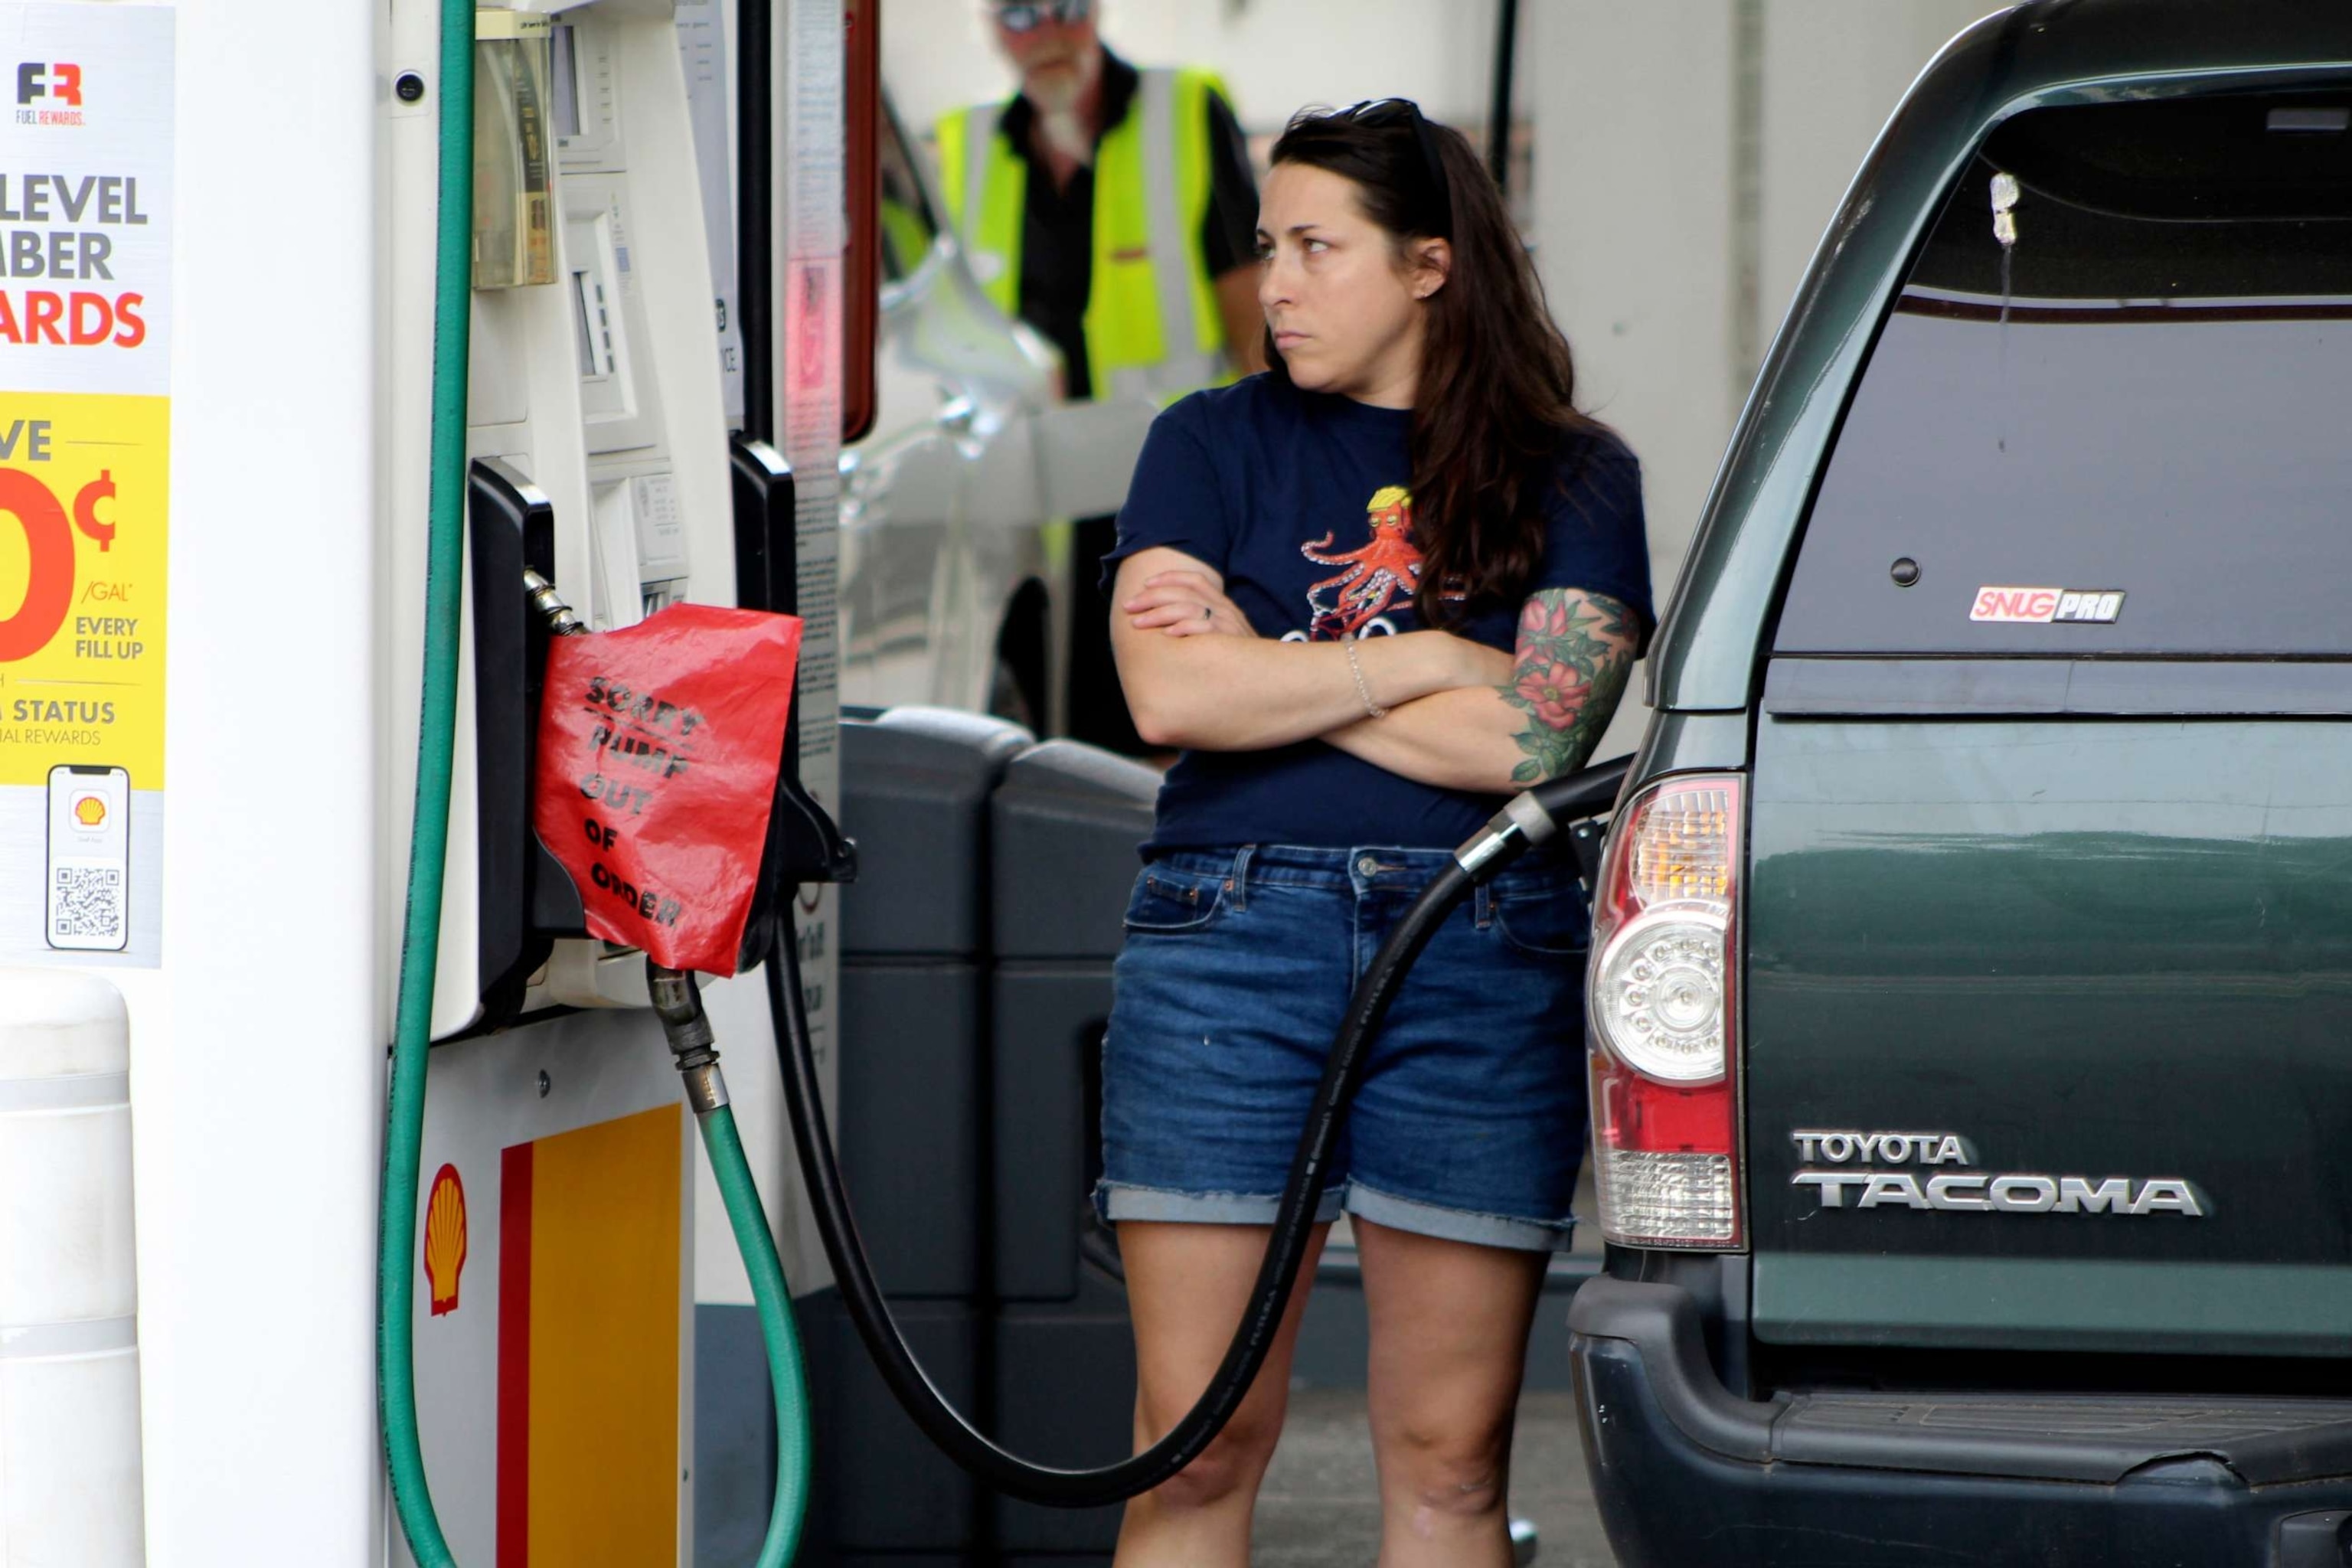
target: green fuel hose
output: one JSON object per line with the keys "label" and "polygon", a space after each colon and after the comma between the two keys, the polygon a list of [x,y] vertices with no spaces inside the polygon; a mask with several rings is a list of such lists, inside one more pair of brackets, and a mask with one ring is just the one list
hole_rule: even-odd
{"label": "green fuel hose", "polygon": [[723,1105],[698,1118],[754,1296],[769,1363],[778,1432],[776,1491],[768,1531],[758,1561],[760,1568],[786,1568],[797,1553],[810,1497],[812,1452],[809,1415],[801,1353],[788,1287],[730,1107]]}
{"label": "green fuel hose", "polygon": [[[417,1423],[413,1353],[414,1266],[419,1169],[452,786],[461,623],[472,216],[474,0],[443,0],[439,74],[438,189],[425,620],[415,796],[393,1049],[379,1226],[378,1360],[380,1413],[395,1510],[417,1568],[457,1568],[431,1500]],[[809,1492],[809,1425],[801,1361],[786,1281],[730,1108],[695,1106],[760,1314],[779,1423],[779,1470],[774,1509],[756,1568],[788,1568],[799,1547]]]}
{"label": "green fuel hose", "polygon": [[[686,1100],[697,1117],[757,1305],[771,1376],[778,1437],[776,1486],[769,1529],[758,1561],[759,1568],[786,1568],[798,1550],[810,1492],[811,1447],[805,1381],[789,1290],[730,1109],[711,1025],[702,1005],[696,975],[647,959],[646,969],[649,998],[682,1079]],[[533,586],[532,601],[554,626],[578,625],[535,574],[526,574]]]}
{"label": "green fuel hose", "polygon": [[379,1229],[378,1362],[380,1415],[395,1509],[418,1568],[456,1568],[427,1487],[416,1417],[413,1352],[414,1252],[424,1107],[451,797],[459,662],[471,266],[474,127],[474,0],[442,0],[438,80],[438,162],[425,623],[415,796],[394,1029]]}

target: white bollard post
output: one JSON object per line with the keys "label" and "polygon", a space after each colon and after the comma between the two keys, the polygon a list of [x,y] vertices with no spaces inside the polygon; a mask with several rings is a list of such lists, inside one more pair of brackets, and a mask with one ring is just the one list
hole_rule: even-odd
{"label": "white bollard post", "polygon": [[144,1563],[127,1010],[117,988],[94,973],[65,970],[0,969],[0,1568],[70,1563],[79,1568],[140,1568]]}

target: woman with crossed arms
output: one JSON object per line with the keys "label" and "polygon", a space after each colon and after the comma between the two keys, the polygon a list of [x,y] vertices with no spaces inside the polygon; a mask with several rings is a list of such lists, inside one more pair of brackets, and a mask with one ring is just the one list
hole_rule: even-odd
{"label": "woman with crossed arms", "polygon": [[[1619,440],[1574,408],[1571,360],[1496,189],[1465,139],[1400,100],[1297,117],[1275,148],[1256,234],[1271,371],[1175,404],[1153,426],[1108,560],[1118,670],[1141,736],[1183,753],[1168,773],[1131,902],[1104,1059],[1105,1177],[1095,1201],[1119,1235],[1139,1352],[1138,1447],[1169,1429],[1206,1387],[1250,1293],[1297,1141],[1349,993],[1384,936],[1451,853],[1520,787],[1580,767],[1608,722],[1653,623],[1637,465]],[[1483,887],[1436,933],[1373,1042],[1301,1284],[1339,1213],[1351,1216],[1370,1325],[1368,1397],[1381,1492],[1381,1568],[1509,1563],[1505,1488],[1527,1338],[1549,1253],[1567,1247],[1587,1110],[1580,996],[1589,915],[1571,864],[1538,855]],[[1128,1505],[1119,1568],[1244,1564],[1254,1499],[1280,1429],[1304,1288],[1252,1393],[1222,1436],[1179,1478]]]}

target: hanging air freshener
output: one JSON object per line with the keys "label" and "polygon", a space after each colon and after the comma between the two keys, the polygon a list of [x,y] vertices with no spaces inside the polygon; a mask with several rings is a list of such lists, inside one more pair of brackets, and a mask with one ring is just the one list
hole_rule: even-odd
{"label": "hanging air freshener", "polygon": [[1998,242],[2005,247],[2014,247],[2018,237],[2014,210],[2021,195],[2021,188],[2015,174],[2004,172],[1994,174],[1990,182],[1990,203],[1993,214],[1993,234]]}

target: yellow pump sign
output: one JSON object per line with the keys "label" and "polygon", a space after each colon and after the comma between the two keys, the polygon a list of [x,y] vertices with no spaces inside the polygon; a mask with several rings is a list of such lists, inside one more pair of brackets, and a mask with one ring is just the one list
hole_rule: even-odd
{"label": "yellow pump sign", "polygon": [[0,618],[0,785],[44,785],[54,765],[74,763],[123,768],[138,791],[163,788],[168,406],[166,398],[56,394],[0,395],[0,584],[24,584],[15,614]]}

